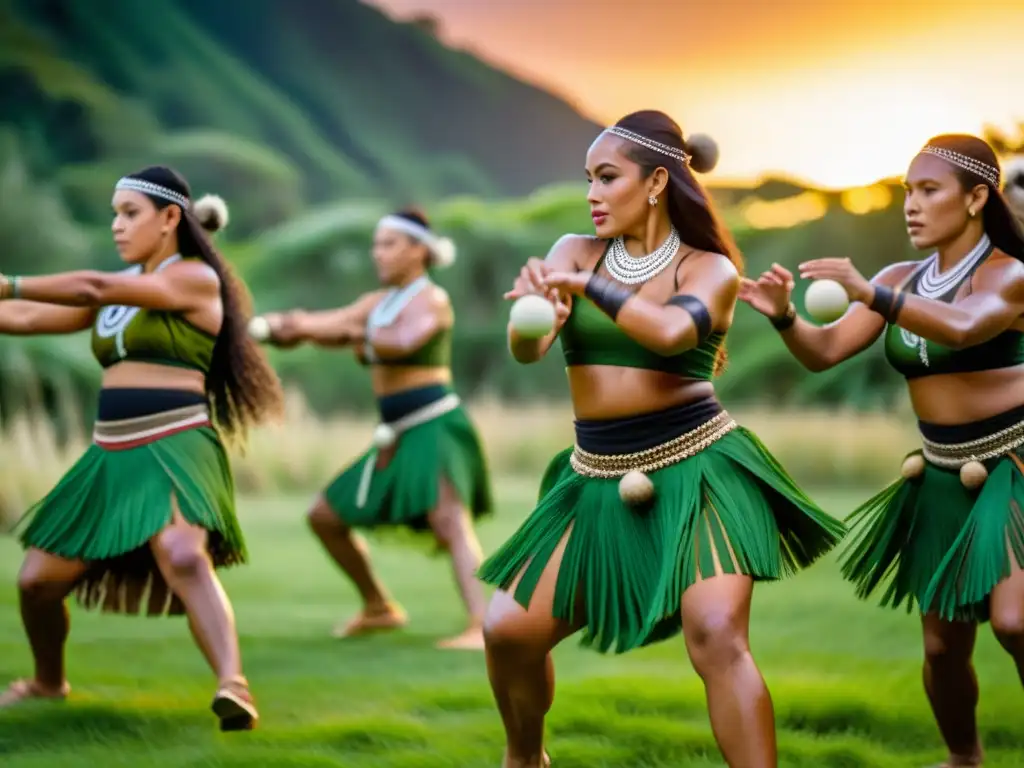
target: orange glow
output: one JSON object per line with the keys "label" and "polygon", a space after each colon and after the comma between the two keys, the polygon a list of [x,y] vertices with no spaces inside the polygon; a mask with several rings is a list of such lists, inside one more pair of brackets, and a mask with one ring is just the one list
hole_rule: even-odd
{"label": "orange glow", "polygon": [[740,204],[740,210],[747,224],[757,229],[788,228],[803,223],[820,219],[827,213],[828,203],[824,195],[818,192],[810,191],[784,199],[769,201],[755,199]]}
{"label": "orange glow", "polygon": [[903,173],[914,154],[929,136],[949,132],[980,133],[986,123],[1009,129],[1024,118],[1020,84],[1024,61],[1020,38],[1024,23],[1024,4],[1000,0],[865,0],[855,3],[812,3],[807,0],[718,0],[714,3],[668,3],[663,0],[592,0],[585,4],[568,0],[372,0],[398,15],[430,10],[441,18],[444,38],[551,89],[601,121],[611,122],[627,112],[647,108],[662,109],[680,121],[686,131],[710,133],[721,145],[721,162],[709,180],[728,183],[779,171],[833,189],[864,185]]}
{"label": "orange glow", "polygon": [[887,187],[880,185],[874,185],[866,187],[857,187],[844,190],[841,194],[841,204],[848,212],[858,215],[863,215],[873,211],[886,209],[893,201],[893,195]]}

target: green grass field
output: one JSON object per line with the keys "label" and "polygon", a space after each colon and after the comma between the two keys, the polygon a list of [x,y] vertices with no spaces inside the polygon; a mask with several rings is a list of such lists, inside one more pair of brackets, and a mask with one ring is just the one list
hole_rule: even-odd
{"label": "green grass field", "polygon": [[[436,638],[460,630],[463,617],[446,562],[393,546],[375,545],[375,559],[390,588],[411,613],[410,628],[402,633],[342,642],[329,637],[330,626],[356,609],[353,592],[305,529],[302,514],[306,498],[243,500],[242,510],[254,563],[223,575],[237,612],[246,667],[262,710],[261,729],[249,734],[220,734],[207,708],[214,684],[181,620],[110,618],[74,610],[69,664],[74,693],[67,705],[34,704],[0,713],[0,764],[7,768],[200,768],[267,768],[341,766],[376,768],[498,768],[503,737],[485,675],[482,654],[433,650]],[[790,581],[758,588],[751,641],[776,703],[782,765],[819,768],[926,766],[945,757],[920,685],[920,642],[917,618],[857,602],[829,559]],[[548,747],[557,768],[721,766],[703,707],[703,692],[678,639],[620,657],[603,657],[567,642],[555,652],[559,688],[548,728]],[[1011,663],[985,629],[975,656],[982,688],[981,720],[991,768],[1024,766],[1024,731],[1020,715],[1024,699]],[[29,657],[18,620],[13,586],[0,591],[0,679],[28,673]],[[510,532],[531,504],[534,483],[504,480],[497,490],[505,503],[498,518],[480,527],[480,537],[489,552]],[[0,580],[12,586],[20,554],[13,541],[0,542]],[[846,513],[859,496],[824,492],[818,498],[837,513]]]}

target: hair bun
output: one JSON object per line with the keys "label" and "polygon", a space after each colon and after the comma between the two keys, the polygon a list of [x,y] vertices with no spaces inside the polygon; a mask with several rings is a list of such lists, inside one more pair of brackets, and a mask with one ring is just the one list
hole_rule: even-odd
{"label": "hair bun", "polygon": [[192,212],[204,230],[212,234],[222,229],[228,224],[229,216],[227,204],[219,195],[206,194],[192,204]]}
{"label": "hair bun", "polygon": [[690,157],[689,165],[693,171],[700,173],[708,173],[715,168],[719,159],[719,148],[717,142],[710,136],[706,134],[694,134],[684,141],[684,149]]}

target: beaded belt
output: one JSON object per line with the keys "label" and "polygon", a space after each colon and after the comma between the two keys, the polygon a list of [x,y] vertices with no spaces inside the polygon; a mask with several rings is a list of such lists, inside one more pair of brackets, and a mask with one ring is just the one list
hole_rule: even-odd
{"label": "beaded belt", "polygon": [[357,493],[357,508],[363,508],[367,501],[373,474],[377,461],[379,450],[393,445],[400,434],[412,428],[429,422],[458,408],[462,402],[457,394],[451,393],[410,413],[393,422],[379,424],[374,433],[373,440],[373,447],[365,461]]}
{"label": "beaded belt", "polygon": [[199,427],[211,426],[208,407],[204,404],[197,404],[139,417],[110,421],[95,421],[93,432],[93,440],[96,445],[106,450],[125,450],[147,444],[179,432]]}
{"label": "beaded belt", "polygon": [[948,469],[959,469],[971,462],[983,462],[1010,453],[1024,444],[1024,421],[990,435],[967,442],[955,444],[940,444],[922,437],[924,459],[937,466]]}

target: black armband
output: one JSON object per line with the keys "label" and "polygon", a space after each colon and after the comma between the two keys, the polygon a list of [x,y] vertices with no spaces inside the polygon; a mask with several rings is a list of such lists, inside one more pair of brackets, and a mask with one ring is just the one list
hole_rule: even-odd
{"label": "black armband", "polygon": [[712,332],[712,320],[709,312],[703,301],[692,295],[676,295],[669,299],[666,304],[680,307],[689,314],[693,320],[697,330],[697,345],[701,344]]}
{"label": "black armband", "polygon": [[770,322],[775,329],[780,332],[784,331],[792,327],[796,320],[797,315],[795,306],[791,301],[785,312],[779,317],[769,317]]}
{"label": "black armband", "polygon": [[875,287],[874,296],[869,306],[871,310],[882,316],[890,324],[895,324],[905,299],[903,291],[895,291],[888,286],[880,285]]}
{"label": "black armband", "polygon": [[594,304],[608,315],[611,319],[615,320],[623,305],[633,294],[621,286],[595,273],[589,279],[584,290],[584,295],[591,300]]}

